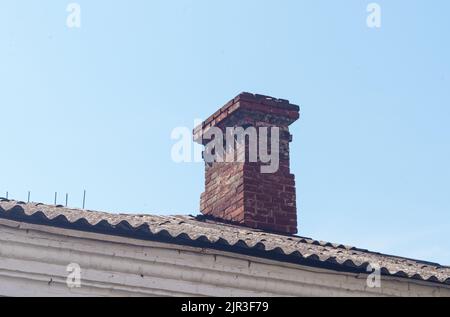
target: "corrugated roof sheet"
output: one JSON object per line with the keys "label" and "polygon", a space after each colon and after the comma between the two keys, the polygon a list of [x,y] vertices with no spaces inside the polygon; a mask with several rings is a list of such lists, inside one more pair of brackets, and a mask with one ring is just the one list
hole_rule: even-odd
{"label": "corrugated roof sheet", "polygon": [[450,285],[450,268],[433,263],[386,255],[352,247],[295,236],[285,236],[213,221],[207,219],[203,217],[114,214],[94,211],[88,211],[41,204],[17,202],[0,198],[0,218],[17,221],[105,234],[123,236],[146,240],[157,241],[215,249],[267,258],[310,266],[348,272],[366,273],[370,264],[377,264],[381,269],[381,274]]}

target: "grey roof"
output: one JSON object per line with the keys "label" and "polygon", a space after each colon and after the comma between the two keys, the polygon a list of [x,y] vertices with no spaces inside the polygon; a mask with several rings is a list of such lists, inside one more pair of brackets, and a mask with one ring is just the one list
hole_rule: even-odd
{"label": "grey roof", "polygon": [[129,237],[145,240],[156,241],[215,249],[315,267],[348,272],[367,273],[367,269],[370,264],[380,265],[382,274],[386,275],[450,285],[450,268],[438,264],[376,253],[353,247],[330,243],[297,236],[280,235],[210,220],[204,217],[115,214],[66,208],[59,206],[18,202],[0,198],[0,218],[23,222],[105,234]]}

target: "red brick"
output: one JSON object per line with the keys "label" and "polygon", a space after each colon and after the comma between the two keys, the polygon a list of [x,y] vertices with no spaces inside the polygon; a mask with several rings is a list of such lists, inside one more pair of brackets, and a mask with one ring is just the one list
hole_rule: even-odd
{"label": "red brick", "polygon": [[[290,172],[289,161],[289,144],[292,140],[288,126],[299,118],[299,109],[297,105],[292,105],[286,100],[259,95],[243,93],[229,102],[193,131],[197,134],[204,133],[208,127],[217,126],[225,132],[226,125],[232,126],[280,127],[280,169],[274,174],[261,174],[260,169],[263,162],[219,163],[205,164],[205,191],[201,196],[201,213],[254,228],[283,233],[292,234],[297,232],[296,223],[295,178]],[[237,150],[246,150],[246,157],[248,161],[249,146],[247,145]]]}

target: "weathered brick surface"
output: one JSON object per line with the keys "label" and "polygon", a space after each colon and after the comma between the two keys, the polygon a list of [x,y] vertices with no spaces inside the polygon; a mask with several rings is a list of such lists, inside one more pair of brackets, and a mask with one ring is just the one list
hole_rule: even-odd
{"label": "weathered brick surface", "polygon": [[[288,126],[299,118],[299,107],[291,104],[286,100],[273,98],[265,96],[243,93],[238,96],[228,103],[194,130],[194,138],[197,142],[205,144],[210,140],[202,140],[198,137],[210,127],[217,127],[224,131],[228,127],[276,127],[280,128],[279,167],[278,172],[271,174],[261,173],[261,165],[268,165],[259,161],[259,155],[257,162],[235,162],[231,163],[215,162],[205,164],[205,191],[201,196],[201,212],[206,215],[250,227],[276,232],[292,234],[297,233],[297,224],[295,178],[290,172],[289,161],[289,143],[293,140]],[[244,148],[238,148],[237,151],[249,151],[247,142]]]}

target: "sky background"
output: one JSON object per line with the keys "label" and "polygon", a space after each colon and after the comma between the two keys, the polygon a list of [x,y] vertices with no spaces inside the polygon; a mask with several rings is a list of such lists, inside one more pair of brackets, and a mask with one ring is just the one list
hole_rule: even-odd
{"label": "sky background", "polygon": [[83,190],[87,189],[87,208],[97,210],[160,214],[198,214],[200,194],[204,185],[204,168],[202,163],[175,164],[171,158],[171,131],[180,125],[192,128],[195,119],[207,117],[240,92],[247,91],[287,99],[301,106],[302,118],[292,126],[291,166],[297,180],[299,234],[317,239],[347,244],[382,252],[450,264],[450,84],[449,1],[377,1],[382,7],[382,28],[368,29],[366,6],[372,1],[354,0],[267,1],[259,0],[187,0],[77,1],[81,6],[81,29],[69,29],[66,25],[68,1],[39,1],[5,0],[0,2],[0,197],[8,190],[11,199],[26,200],[29,190],[33,201],[52,203],[55,190],[59,193],[59,203],[64,203],[64,193],[70,193],[69,206],[81,207]]}

